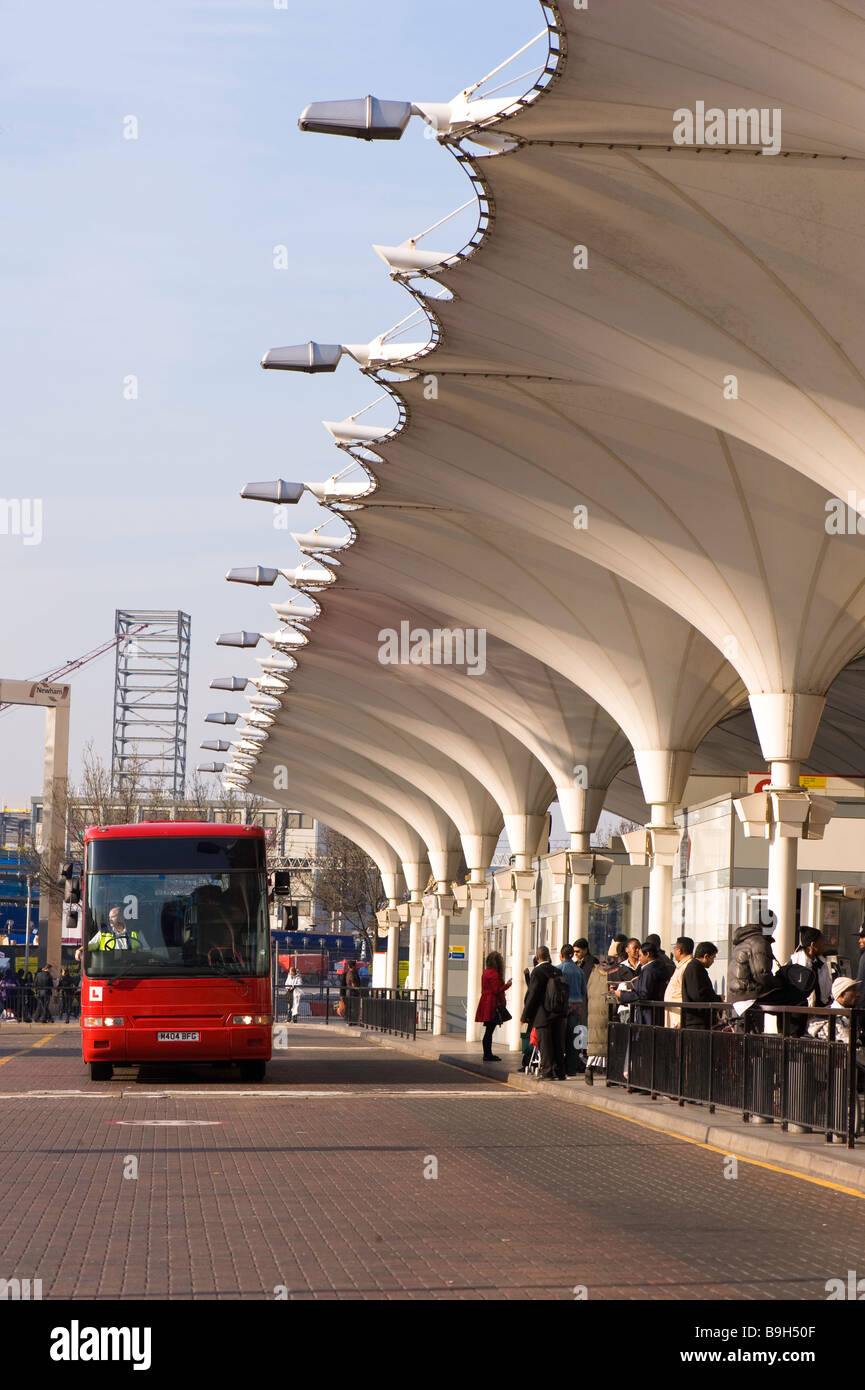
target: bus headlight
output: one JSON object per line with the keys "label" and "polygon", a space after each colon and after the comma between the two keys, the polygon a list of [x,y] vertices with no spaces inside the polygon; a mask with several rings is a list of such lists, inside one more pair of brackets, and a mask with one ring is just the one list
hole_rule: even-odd
{"label": "bus headlight", "polygon": [[103,1018],[100,1016],[85,1016],[83,1019],[83,1026],[88,1027],[100,1027],[103,1023]]}
{"label": "bus headlight", "polygon": [[109,1027],[120,1027],[124,1026],[125,1021],[123,1017],[112,1016],[110,1017],[104,1017],[102,1021],[104,1026]]}
{"label": "bus headlight", "polygon": [[267,1015],[234,1015],[231,1021],[233,1026],[246,1025],[259,1025],[268,1026],[271,1022],[271,1016]]}

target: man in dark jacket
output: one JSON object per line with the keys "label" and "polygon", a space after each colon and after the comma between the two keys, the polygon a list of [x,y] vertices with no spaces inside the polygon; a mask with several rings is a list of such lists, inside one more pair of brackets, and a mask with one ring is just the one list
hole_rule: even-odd
{"label": "man in dark jacket", "polygon": [[589,949],[589,944],[587,938],[579,938],[573,943],[574,959],[582,970],[587,981],[594,968],[598,963],[598,958],[592,955]]}
{"label": "man in dark jacket", "polygon": [[565,1056],[566,1074],[570,1077],[576,1076],[584,1069],[582,1060],[579,1054],[577,1029],[582,1027],[584,1032],[587,1021],[587,983],[583,972],[573,958],[573,947],[566,943],[561,949],[560,956],[561,962],[559,969],[569,985],[569,1012],[566,1019],[565,1040]]}
{"label": "man in dark jacket", "polygon": [[[749,1000],[755,1000],[772,987],[772,943],[774,939],[771,927],[765,927],[759,923],[750,923],[736,929],[733,935],[733,951],[729,965],[727,999],[732,1004],[743,1003]],[[759,1005],[753,1004],[744,1013],[744,1027],[747,1032],[761,1032],[763,1028],[763,1010]]]}
{"label": "man in dark jacket", "polygon": [[654,941],[648,939],[641,945],[640,956],[642,968],[638,977],[630,983],[630,988],[618,990],[618,1001],[622,1004],[636,1003],[641,1005],[636,1010],[634,1022],[640,1024],[664,1026],[664,1011],[644,1005],[641,1001],[663,1000],[665,989],[674,968],[672,962],[665,956],[663,962],[659,957],[659,950]]}
{"label": "man in dark jacket", "polygon": [[733,935],[733,951],[730,962],[728,981],[728,1000],[733,1003],[756,998],[772,985],[772,943],[774,938],[757,922],[738,927]]}
{"label": "man in dark jacket", "polygon": [[568,1011],[567,992],[562,1013],[550,1014],[545,1005],[548,983],[554,976],[562,974],[551,964],[549,948],[542,946],[537,948],[536,957],[538,963],[531,975],[521,1020],[530,1029],[534,1026],[537,1031],[541,1062],[539,1076],[544,1079],[566,1079],[565,1049],[565,1037]]}
{"label": "man in dark jacket", "polygon": [[[686,967],[682,979],[682,1003],[699,1003],[704,1004],[721,1002],[721,996],[716,993],[711,983],[708,972],[713,967],[718,947],[712,942],[700,942],[694,949],[693,958]],[[711,1009],[682,1010],[682,1027],[709,1029],[718,1015]]]}
{"label": "man in dark jacket", "polygon": [[37,1000],[36,1012],[34,1016],[34,1022],[50,1022],[50,1001],[54,982],[51,973],[51,965],[49,964],[37,971],[34,982],[36,990]]}
{"label": "man in dark jacket", "polygon": [[675,968],[675,964],[667,953],[662,949],[660,937],[654,933],[647,936],[646,940],[656,946],[657,950],[657,959],[663,964],[669,963],[671,975]]}

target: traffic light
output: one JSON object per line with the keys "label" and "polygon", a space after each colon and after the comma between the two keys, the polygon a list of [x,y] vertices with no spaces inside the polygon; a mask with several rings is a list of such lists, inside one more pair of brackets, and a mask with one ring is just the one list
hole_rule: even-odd
{"label": "traffic light", "polygon": [[78,861],[69,861],[61,867],[60,878],[64,885],[64,902],[71,904],[78,904],[81,900],[81,880],[82,864]]}

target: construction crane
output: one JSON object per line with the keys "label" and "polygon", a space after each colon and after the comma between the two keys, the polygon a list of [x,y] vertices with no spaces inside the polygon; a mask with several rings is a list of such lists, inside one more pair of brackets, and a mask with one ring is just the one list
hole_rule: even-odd
{"label": "construction crane", "polygon": [[[141,624],[127,632],[118,635],[76,659],[68,661],[60,667],[52,670],[30,679],[41,684],[57,681],[115,649],[118,643],[144,630],[145,624]],[[0,704],[0,716],[6,713],[13,705],[8,704]]]}

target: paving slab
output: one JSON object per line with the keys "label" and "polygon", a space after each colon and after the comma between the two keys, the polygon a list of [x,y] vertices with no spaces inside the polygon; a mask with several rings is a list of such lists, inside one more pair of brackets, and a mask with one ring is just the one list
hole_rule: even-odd
{"label": "paving slab", "polygon": [[[611,1114],[669,1135],[706,1145],[723,1153],[780,1168],[865,1194],[865,1137],[852,1151],[842,1144],[829,1143],[824,1134],[796,1134],[782,1130],[779,1124],[758,1125],[744,1120],[737,1112],[720,1110],[711,1115],[707,1107],[656,1099],[607,1084],[601,1075],[589,1087],[583,1077],[562,1081],[536,1080],[520,1070],[521,1054],[502,1052],[498,1063],[484,1063],[479,1056],[480,1045],[449,1034],[439,1038],[424,1033],[415,1040],[370,1032],[380,1046],[419,1053],[474,1075],[496,1078],[514,1088]],[[339,1030],[354,1034],[359,1030],[338,1025]]]}

